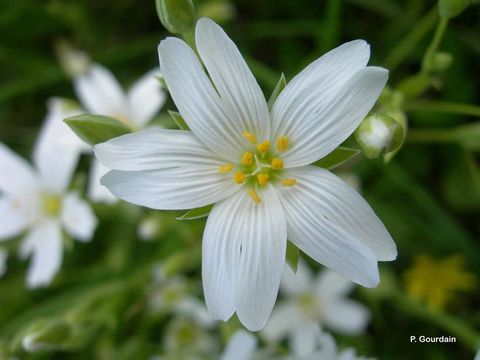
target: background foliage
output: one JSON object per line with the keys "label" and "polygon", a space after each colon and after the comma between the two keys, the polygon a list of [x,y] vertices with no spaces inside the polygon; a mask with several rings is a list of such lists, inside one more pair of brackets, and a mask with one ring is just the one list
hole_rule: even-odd
{"label": "background foliage", "polygon": [[[471,359],[480,342],[479,327],[480,292],[474,288],[456,297],[443,309],[433,309],[412,298],[405,289],[405,272],[421,254],[440,259],[457,253],[462,257],[469,272],[476,274],[480,271],[480,176],[478,152],[480,141],[478,126],[456,136],[454,129],[466,124],[479,124],[480,106],[461,104],[479,104],[480,6],[473,4],[463,13],[449,22],[440,49],[452,55],[453,61],[447,70],[435,72],[433,85],[417,97],[404,103],[410,129],[405,145],[393,160],[384,166],[382,159],[369,160],[359,157],[345,165],[342,171],[353,171],[361,178],[361,191],[391,232],[399,249],[398,261],[382,265],[382,284],[378,290],[358,289],[354,296],[369,306],[373,315],[368,332],[361,337],[339,337],[341,344],[357,346],[359,353],[385,359]],[[17,334],[26,324],[41,318],[54,319],[68,310],[79,309],[78,321],[85,328],[81,344],[64,351],[28,356],[19,350],[19,358],[118,359],[145,358],[160,349],[167,316],[150,317],[145,307],[151,288],[151,270],[154,264],[174,254],[180,267],[194,282],[195,291],[201,296],[199,247],[204,220],[177,223],[175,213],[153,213],[162,229],[152,242],[138,240],[137,225],[147,214],[146,210],[122,203],[114,207],[95,205],[95,211],[101,222],[92,243],[72,245],[75,251],[67,251],[62,270],[48,289],[28,291],[24,287],[25,263],[10,257],[7,275],[0,280],[0,347],[15,347]],[[154,1],[114,0],[44,0],[0,1],[0,140],[27,158],[44,116],[46,100],[53,96],[74,98],[71,81],[59,65],[55,54],[61,44],[66,41],[88,52],[94,60],[108,66],[125,85],[158,64],[156,46],[167,34],[158,21]],[[356,38],[366,39],[372,46],[371,64],[385,66],[391,70],[389,85],[395,88],[405,79],[418,72],[438,22],[437,2],[422,0],[329,0],[323,1],[291,0],[261,1],[236,0],[232,2],[236,15],[223,25],[246,57],[267,96],[273,89],[282,71],[289,80],[307,64],[338,44]],[[457,337],[456,344],[409,344],[409,336],[422,334],[431,336],[452,335]],[[79,171],[74,186],[85,187],[85,174]],[[453,279],[431,279],[433,288]],[[88,169],[89,158],[84,158],[79,169]],[[165,122],[163,113],[157,121]],[[200,8],[205,1],[196,1]],[[166,108],[175,108],[171,101]]]}

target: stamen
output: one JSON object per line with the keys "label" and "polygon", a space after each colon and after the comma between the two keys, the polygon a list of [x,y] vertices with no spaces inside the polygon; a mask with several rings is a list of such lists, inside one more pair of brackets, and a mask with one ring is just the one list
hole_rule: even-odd
{"label": "stamen", "polygon": [[257,177],[258,184],[261,186],[263,186],[267,184],[269,180],[269,175],[267,174],[262,174],[264,173],[260,174]]}
{"label": "stamen", "polygon": [[261,153],[263,154],[269,151],[270,149],[270,143],[267,139],[260,144],[257,145],[257,150]]}
{"label": "stamen", "polygon": [[250,143],[255,144],[257,143],[257,139],[255,135],[247,131],[244,131],[243,134],[244,136]]}
{"label": "stamen", "polygon": [[233,169],[233,164],[229,163],[228,164],[222,165],[220,166],[219,171],[221,174],[225,174],[229,172]]}
{"label": "stamen", "polygon": [[297,184],[297,183],[296,179],[292,178],[286,178],[282,180],[282,185],[287,187],[291,187]]}
{"label": "stamen", "polygon": [[254,156],[254,154],[250,152],[246,152],[242,155],[241,160],[241,164],[247,166],[249,166],[253,164]]}
{"label": "stamen", "polygon": [[284,163],[282,159],[276,157],[272,159],[271,164],[272,169],[277,169],[275,170],[283,169],[284,165]]}
{"label": "stamen", "polygon": [[246,179],[245,175],[242,171],[238,171],[234,174],[233,179],[233,181],[238,184],[240,184],[244,183]]}
{"label": "stamen", "polygon": [[289,137],[287,136],[282,136],[278,137],[276,142],[276,146],[279,151],[284,151],[288,150],[289,146]]}
{"label": "stamen", "polygon": [[253,190],[249,190],[248,195],[249,193],[250,198],[257,204],[261,203],[261,199],[255,190],[251,189]]}

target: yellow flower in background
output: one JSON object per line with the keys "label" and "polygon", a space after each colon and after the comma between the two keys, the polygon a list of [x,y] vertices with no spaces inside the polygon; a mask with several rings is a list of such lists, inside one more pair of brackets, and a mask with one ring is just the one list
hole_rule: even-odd
{"label": "yellow flower in background", "polygon": [[475,283],[475,275],[464,269],[464,258],[460,255],[456,255],[445,258],[441,260],[437,260],[427,256],[423,255],[417,257],[412,267],[404,273],[405,284],[407,293],[411,298],[425,302],[431,307],[436,309],[445,308],[456,296],[459,291],[468,291],[472,289]]}

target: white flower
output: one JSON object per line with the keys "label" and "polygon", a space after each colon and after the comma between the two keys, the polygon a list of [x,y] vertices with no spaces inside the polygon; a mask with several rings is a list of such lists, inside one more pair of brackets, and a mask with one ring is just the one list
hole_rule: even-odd
{"label": "white flower", "polygon": [[257,338],[250,333],[244,330],[238,330],[229,340],[227,346],[221,356],[219,360],[248,360],[252,358],[254,354],[257,349]]}
{"label": "white flower", "polygon": [[312,354],[306,357],[293,357],[292,360],[317,360],[321,359],[330,360],[368,360],[367,358],[362,356],[358,356],[355,349],[351,348],[347,348],[342,350],[338,350],[337,344],[331,334],[327,333],[321,333],[318,339],[319,345],[319,349]]}
{"label": "white flower", "polygon": [[65,131],[55,125],[57,107],[52,105],[34,151],[33,160],[35,167],[30,166],[27,162],[0,143],[0,241],[17,236],[28,230],[19,249],[21,258],[32,257],[27,276],[27,286],[32,287],[48,285],[60,267],[62,258],[62,228],[79,241],[89,241],[98,222],[88,204],[80,199],[76,193],[68,193],[67,191],[78,157],[78,152],[75,146],[65,146],[63,137],[54,135]]}
{"label": "white flower", "polygon": [[349,335],[357,335],[363,332],[370,316],[366,307],[345,297],[349,292],[353,290],[354,284],[336,273],[327,269],[323,271],[314,279],[310,270],[305,263],[300,262],[297,272],[293,273],[289,266],[285,266],[281,284],[281,292],[288,298],[275,308],[270,319],[263,332],[267,340],[278,341],[285,337],[289,338],[290,349],[297,355],[306,356],[314,351],[320,328],[324,326],[332,330]]}
{"label": "white flower", "polygon": [[159,45],[161,70],[178,109],[192,131],[155,129],[118,137],[95,147],[95,154],[103,164],[112,169],[101,181],[113,194],[132,203],[156,209],[187,209],[216,203],[208,218],[203,239],[202,277],[207,306],[213,317],[226,321],[236,311],[241,322],[250,330],[259,330],[265,325],[276,299],[285,258],[287,237],[306,254],[363,286],[376,286],[379,281],[377,262],[396,259],[396,246],[384,226],[361,196],[329,171],[309,165],[334,149],[352,133],[374,104],[387,79],[387,70],[366,66],[369,56],[369,46],[363,41],[354,41],[343,45],[320,58],[295,77],[282,92],[269,112],[263,93],[236,47],[219,26],[208,19],[200,19],[196,27],[196,43],[199,54],[209,74],[209,78],[193,50],[184,41],[169,37]]}
{"label": "white flower", "polygon": [[[123,122],[134,131],[145,128],[157,113],[167,99],[165,93],[162,89],[158,80],[159,70],[154,68],[137,81],[125,92],[112,73],[107,68],[94,63],[89,70],[76,78],[74,84],[77,95],[85,109],[90,113],[111,116]],[[109,170],[95,160],[92,165],[88,194],[91,200],[111,203],[116,200],[106,188],[100,184],[100,178]]]}

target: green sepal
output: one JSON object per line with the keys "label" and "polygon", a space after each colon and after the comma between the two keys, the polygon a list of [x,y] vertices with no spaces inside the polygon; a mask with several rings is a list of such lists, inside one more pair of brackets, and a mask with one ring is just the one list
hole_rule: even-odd
{"label": "green sepal", "polygon": [[213,205],[209,205],[199,208],[191,209],[181,216],[176,219],[178,220],[188,220],[199,219],[208,216],[210,212],[213,207]]}
{"label": "green sepal", "polygon": [[313,163],[313,165],[328,169],[332,169],[341,165],[361,152],[359,149],[350,148],[348,147],[340,146],[334,150],[329,154],[325,157]]}
{"label": "green sepal", "polygon": [[180,113],[174,111],[168,110],[168,112],[171,117],[174,121],[178,128],[182,130],[189,130],[189,128],[187,124],[183,118]]}
{"label": "green sepal", "polygon": [[101,115],[84,114],[64,119],[64,122],[84,141],[91,145],[95,145],[125,134],[131,133],[133,131],[122,122],[114,118]]}
{"label": "green sepal", "polygon": [[286,86],[287,84],[286,77],[285,79],[284,73],[282,73],[268,101],[268,107],[270,110],[275,102],[275,101]]}
{"label": "green sepal", "polygon": [[294,273],[296,273],[297,272],[300,255],[300,251],[299,250],[291,241],[287,240],[286,257],[286,261]]}
{"label": "green sepal", "polygon": [[461,14],[469,4],[470,4],[471,0],[439,0],[438,5],[439,3],[439,13],[441,17],[446,18],[448,19],[453,18]]}
{"label": "green sepal", "polygon": [[396,120],[397,126],[394,131],[390,144],[383,157],[384,163],[387,163],[393,159],[393,158],[401,148],[405,141],[407,133],[407,125],[408,127],[407,119],[405,115],[401,110],[396,112],[391,112],[387,114]]}
{"label": "green sepal", "polygon": [[158,16],[161,22],[166,29],[173,34],[185,34],[193,31],[196,20],[195,7],[192,0],[156,0],[156,8]]}

